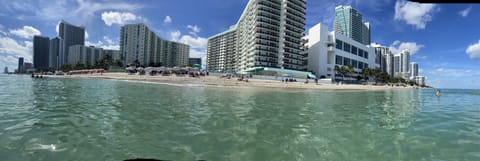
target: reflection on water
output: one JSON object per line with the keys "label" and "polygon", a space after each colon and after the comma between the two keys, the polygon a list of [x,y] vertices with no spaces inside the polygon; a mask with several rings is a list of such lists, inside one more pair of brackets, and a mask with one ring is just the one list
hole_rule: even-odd
{"label": "reflection on water", "polygon": [[181,87],[108,80],[74,79],[32,79],[20,76],[0,76],[0,100],[6,100],[0,103],[0,154],[4,160],[120,160],[139,157],[172,160],[317,160],[372,160],[479,160],[480,133],[479,102],[474,101],[480,98],[479,91],[442,90],[442,96],[437,98],[431,90],[342,91],[291,90],[273,89],[197,87]]}

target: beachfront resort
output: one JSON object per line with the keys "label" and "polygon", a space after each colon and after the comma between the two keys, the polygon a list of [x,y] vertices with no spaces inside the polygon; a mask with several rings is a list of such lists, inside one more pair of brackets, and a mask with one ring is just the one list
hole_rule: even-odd
{"label": "beachfront resort", "polygon": [[[23,58],[19,58],[17,73],[62,74],[79,75],[85,69],[103,68],[106,73],[102,72],[102,77],[106,77],[109,72],[120,72],[131,79],[132,75],[145,75],[137,79],[160,74],[177,74],[181,71],[185,74],[192,73],[209,73],[209,76],[225,77],[238,80],[288,82],[323,84],[377,85],[381,87],[394,86],[425,86],[425,77],[418,75],[419,64],[410,61],[410,51],[404,50],[398,53],[393,53],[384,45],[371,43],[371,30],[370,23],[364,20],[361,13],[350,6],[335,6],[335,18],[332,27],[322,23],[318,23],[309,29],[305,31],[306,12],[307,2],[303,0],[287,0],[283,1],[261,0],[250,0],[236,23],[227,30],[212,36],[208,38],[205,64],[202,66],[202,58],[190,58],[189,45],[161,38],[147,26],[143,23],[123,25],[120,30],[120,50],[103,49],[93,46],[85,46],[85,27],[73,25],[65,21],[60,22],[58,35],[52,39],[38,35],[33,38],[33,66],[26,68]],[[118,73],[113,73],[112,77],[117,78]]]}

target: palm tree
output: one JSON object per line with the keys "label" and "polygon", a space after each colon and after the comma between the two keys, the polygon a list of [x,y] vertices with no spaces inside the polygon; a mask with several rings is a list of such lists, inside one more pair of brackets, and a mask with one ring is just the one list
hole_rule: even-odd
{"label": "palm tree", "polygon": [[369,68],[366,68],[362,69],[362,76],[363,76],[366,81],[368,76],[369,77],[371,74],[372,76],[372,70]]}
{"label": "palm tree", "polygon": [[337,65],[335,65],[334,69],[335,75],[342,73],[341,72],[341,68]]}
{"label": "palm tree", "polygon": [[350,77],[354,77],[353,76],[355,73],[355,71],[352,65],[348,65],[347,72],[347,73]]}
{"label": "palm tree", "polygon": [[348,68],[346,66],[342,66],[341,68],[340,66],[340,73],[342,76],[342,80],[345,80],[345,76],[348,72]]}

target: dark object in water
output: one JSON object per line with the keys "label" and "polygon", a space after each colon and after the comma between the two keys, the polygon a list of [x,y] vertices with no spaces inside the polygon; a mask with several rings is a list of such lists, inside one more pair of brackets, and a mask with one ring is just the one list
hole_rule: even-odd
{"label": "dark object in water", "polygon": [[435,95],[438,96],[440,96],[440,90],[436,90],[436,91]]}

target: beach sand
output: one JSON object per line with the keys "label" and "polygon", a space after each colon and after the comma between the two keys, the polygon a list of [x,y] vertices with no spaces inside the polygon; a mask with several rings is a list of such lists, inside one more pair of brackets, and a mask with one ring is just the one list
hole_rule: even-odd
{"label": "beach sand", "polygon": [[248,79],[248,82],[242,81],[238,81],[237,78],[225,79],[227,78],[220,78],[219,76],[189,77],[188,75],[180,76],[173,75],[167,76],[155,75],[157,76],[143,75],[130,75],[127,73],[95,73],[93,74],[89,74],[67,75],[63,76],[47,75],[44,77],[61,78],[78,78],[101,79],[107,79],[124,80],[131,81],[150,82],[163,84],[182,85],[205,86],[213,86],[236,87],[257,87],[280,88],[305,89],[315,89],[338,90],[378,90],[401,89],[411,89],[414,87],[396,87],[386,86],[364,85],[353,85],[345,84],[341,85],[331,84],[316,84],[311,79],[307,85],[303,82],[281,82],[281,80]]}

